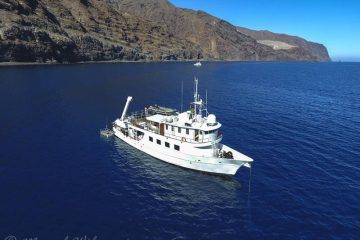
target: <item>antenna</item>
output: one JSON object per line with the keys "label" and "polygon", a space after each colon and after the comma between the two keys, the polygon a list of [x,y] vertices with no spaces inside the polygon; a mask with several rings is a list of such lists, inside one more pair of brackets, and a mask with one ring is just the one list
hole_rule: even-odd
{"label": "antenna", "polygon": [[208,102],[207,99],[207,87],[206,89],[206,106]]}
{"label": "antenna", "polygon": [[195,78],[195,87],[194,98],[194,102],[198,102],[199,101],[198,98],[198,80],[199,79]]}
{"label": "antenna", "polygon": [[181,109],[180,111],[182,114],[183,110],[183,81],[182,79],[181,86]]}
{"label": "antenna", "polygon": [[196,117],[197,113],[197,109],[198,95],[198,80],[195,76],[194,81],[194,113],[195,113],[194,117]]}
{"label": "antenna", "polygon": [[251,170],[252,166],[250,164],[250,168],[249,179],[249,187],[248,191],[250,194],[251,188],[251,180],[252,174]]}
{"label": "antenna", "polygon": [[208,115],[208,109],[207,111],[208,103],[207,91],[207,87],[206,90],[206,96],[205,109],[205,113],[207,117]]}

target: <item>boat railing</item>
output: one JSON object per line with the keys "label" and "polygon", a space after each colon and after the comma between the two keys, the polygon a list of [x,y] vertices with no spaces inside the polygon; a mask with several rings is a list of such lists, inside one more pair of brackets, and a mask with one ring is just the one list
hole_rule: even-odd
{"label": "boat railing", "polygon": [[174,135],[172,134],[165,133],[164,136],[169,137],[169,138],[178,140],[182,142],[197,143],[199,143],[199,141],[195,141],[194,139],[188,138],[183,137]]}
{"label": "boat railing", "polygon": [[[206,137],[199,137],[201,141],[196,141],[198,142],[205,143],[212,142],[214,140],[213,137],[208,136]],[[215,141],[216,141],[222,138],[222,133],[218,132],[216,136]]]}
{"label": "boat railing", "polygon": [[160,128],[153,125],[152,125],[147,121],[145,117],[139,117],[138,119],[134,118],[130,119],[130,124],[138,128],[143,129],[150,132],[158,134],[160,134]]}
{"label": "boat railing", "polygon": [[[151,124],[150,122],[146,120],[145,113],[144,111],[138,111],[140,112],[135,112],[130,115],[129,118],[131,124],[136,127],[156,134],[160,134],[160,128]],[[200,135],[194,139],[193,138],[189,138],[182,136],[176,136],[175,134],[171,133],[164,133],[164,137],[165,136],[169,138],[178,140],[183,142],[194,143],[208,143],[213,141],[213,138],[209,137],[204,138]],[[222,133],[218,132],[216,136],[215,141],[220,140],[218,139],[222,138]]]}
{"label": "boat railing", "polygon": [[[211,138],[198,138],[196,139],[188,138],[181,136],[177,136],[173,134],[165,133],[164,136],[174,139],[184,142],[195,143],[208,143],[213,141],[213,139]],[[220,140],[218,139],[222,138],[222,133],[218,133],[216,138],[215,141]]]}
{"label": "boat railing", "polygon": [[138,119],[145,118],[145,111],[143,110],[141,111],[132,112],[129,116],[129,119]]}

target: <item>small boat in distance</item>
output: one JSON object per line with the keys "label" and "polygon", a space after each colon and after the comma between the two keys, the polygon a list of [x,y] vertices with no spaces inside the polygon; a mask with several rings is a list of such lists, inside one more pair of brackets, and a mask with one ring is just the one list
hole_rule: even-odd
{"label": "small boat in distance", "polygon": [[199,67],[203,66],[202,65],[200,61],[199,61],[195,63],[194,66]]}
{"label": "small boat in distance", "polygon": [[117,119],[113,122],[114,135],[135,148],[163,161],[186,168],[205,172],[229,175],[235,175],[239,168],[243,166],[250,168],[253,160],[249,157],[228,146],[221,143],[223,135],[218,129],[222,126],[217,120],[215,114],[209,114],[207,110],[207,101],[203,101],[198,93],[198,81],[195,77],[194,96],[194,101],[190,103],[190,109],[183,112],[178,112],[174,109],[163,107],[157,105],[145,107],[143,111],[135,112],[127,116],[127,113],[132,97],[128,97],[121,117]]}

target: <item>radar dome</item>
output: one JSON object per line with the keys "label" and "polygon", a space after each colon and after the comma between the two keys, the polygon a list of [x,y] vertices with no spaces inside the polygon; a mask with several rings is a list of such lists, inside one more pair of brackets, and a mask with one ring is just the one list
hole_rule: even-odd
{"label": "radar dome", "polygon": [[207,121],[207,125],[209,126],[213,126],[217,124],[216,120],[216,116],[214,114],[210,114],[209,116],[208,114]]}

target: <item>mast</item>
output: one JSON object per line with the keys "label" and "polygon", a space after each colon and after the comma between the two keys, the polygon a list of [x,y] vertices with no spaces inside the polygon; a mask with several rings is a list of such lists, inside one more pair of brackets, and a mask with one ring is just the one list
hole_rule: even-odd
{"label": "mast", "polygon": [[197,109],[198,93],[198,80],[195,76],[194,82],[195,86],[194,99],[194,109],[195,107],[194,111],[196,117],[197,114]]}
{"label": "mast", "polygon": [[198,80],[195,76],[194,81],[194,103],[193,101],[194,109],[194,117],[195,119],[198,114],[200,114],[202,118],[203,116],[203,114],[201,113],[205,112],[205,116],[208,116],[207,105],[208,100],[207,97],[207,88],[206,91],[206,98],[205,102],[201,99],[199,94],[198,93]]}
{"label": "mast", "polygon": [[183,81],[182,79],[181,86],[181,109],[180,107],[181,111],[180,109],[181,114],[183,111]]}
{"label": "mast", "polygon": [[205,115],[207,118],[208,114],[207,107],[208,102],[207,89],[206,90],[206,96],[205,107],[204,111],[205,109]]}
{"label": "mast", "polygon": [[195,76],[194,82],[195,80],[195,87],[194,98],[194,102],[197,102],[198,100],[198,80]]}
{"label": "mast", "polygon": [[208,101],[207,103],[207,88],[206,91],[206,99],[205,103],[207,106]]}

